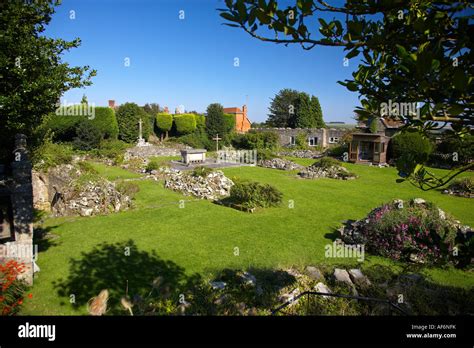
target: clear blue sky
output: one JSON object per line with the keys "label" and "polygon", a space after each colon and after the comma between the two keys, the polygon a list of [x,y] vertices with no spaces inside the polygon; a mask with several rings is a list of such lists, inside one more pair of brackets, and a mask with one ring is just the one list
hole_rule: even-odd
{"label": "clear blue sky", "polygon": [[[227,107],[241,106],[247,102],[250,121],[262,122],[266,119],[271,98],[282,88],[293,88],[319,97],[325,120],[353,122],[353,109],[358,103],[357,94],[348,91],[336,81],[349,78],[357,63],[352,59],[348,68],[343,66],[343,49],[328,47],[317,47],[308,52],[296,45],[287,47],[257,40],[241,30],[222,25],[223,21],[216,10],[225,6],[220,0],[63,0],[46,31],[45,35],[70,40],[77,37],[81,38],[82,45],[66,54],[63,59],[73,65],[88,65],[98,71],[91,87],[68,91],[62,98],[68,102],[79,102],[83,94],[87,95],[89,102],[106,106],[109,99],[115,99],[116,103],[135,102],[140,105],[155,102],[168,107],[173,112],[178,105],[184,105],[185,109],[204,112],[208,104],[218,102]],[[233,67],[236,56],[240,62],[240,67]],[[124,63],[126,58],[130,58],[130,66],[126,67]],[[180,10],[184,11],[185,19],[179,19]],[[70,19],[71,11],[75,11],[75,19]]]}

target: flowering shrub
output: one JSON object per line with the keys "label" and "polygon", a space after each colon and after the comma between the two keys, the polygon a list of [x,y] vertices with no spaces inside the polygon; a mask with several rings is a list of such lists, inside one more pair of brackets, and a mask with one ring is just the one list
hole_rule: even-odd
{"label": "flowering shrub", "polygon": [[371,252],[398,260],[421,262],[432,264],[441,264],[452,260],[456,255],[454,249],[457,243],[456,239],[458,232],[458,228],[451,219],[446,217],[445,213],[441,211],[434,205],[430,203],[416,204],[412,202],[403,207],[403,202],[398,206],[394,204],[386,204],[372,211],[359,232],[366,242],[367,247]]}
{"label": "flowering shrub", "polygon": [[24,270],[25,265],[14,260],[10,260],[5,263],[0,263],[0,311],[1,315],[13,315],[17,313],[23,302],[23,294],[26,288],[26,286],[23,281],[16,279]]}

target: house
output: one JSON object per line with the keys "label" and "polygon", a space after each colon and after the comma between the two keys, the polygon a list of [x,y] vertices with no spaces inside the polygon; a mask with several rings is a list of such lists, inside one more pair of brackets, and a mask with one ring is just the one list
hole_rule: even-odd
{"label": "house", "polygon": [[249,131],[251,127],[251,123],[247,116],[247,106],[243,105],[242,109],[241,109],[237,107],[231,107],[225,108],[223,109],[224,113],[231,114],[235,116],[235,131],[238,133],[245,133]]}
{"label": "house", "polygon": [[[388,146],[391,139],[403,124],[403,123],[395,119],[383,118],[370,120],[364,122],[360,122],[358,126],[358,131],[352,134],[352,138],[349,147],[349,161],[353,163],[366,163],[383,164],[387,162],[387,158]],[[375,121],[375,125],[371,123]]]}
{"label": "house", "polygon": [[279,137],[280,146],[285,147],[290,147],[296,145],[296,141],[297,137],[303,134],[309,147],[321,147],[325,148],[337,144],[342,138],[351,128],[349,125],[340,126],[333,125],[332,127],[324,128],[258,128],[252,129],[258,132],[271,132],[276,133]]}

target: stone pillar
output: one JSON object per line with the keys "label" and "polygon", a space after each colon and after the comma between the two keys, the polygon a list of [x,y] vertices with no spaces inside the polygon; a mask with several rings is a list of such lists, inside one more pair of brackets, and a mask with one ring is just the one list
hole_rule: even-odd
{"label": "stone pillar", "polygon": [[32,166],[29,160],[26,145],[26,136],[22,134],[17,134],[15,139],[14,160],[11,164],[12,172],[12,178],[14,182],[11,194],[11,200],[13,216],[14,241],[7,243],[10,250],[16,250],[18,261],[24,263],[26,269],[24,274],[21,277],[31,285],[33,281],[33,200],[32,177]]}

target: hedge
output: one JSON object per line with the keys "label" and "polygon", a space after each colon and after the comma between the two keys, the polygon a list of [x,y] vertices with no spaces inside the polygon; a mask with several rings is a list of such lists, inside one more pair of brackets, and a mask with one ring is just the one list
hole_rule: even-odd
{"label": "hedge", "polygon": [[235,119],[235,115],[231,114],[224,113],[224,117],[226,125],[226,129],[228,133],[234,132],[235,130],[236,123]]}
{"label": "hedge", "polygon": [[67,115],[67,108],[61,108],[65,111],[66,115],[51,114],[45,125],[45,129],[51,129],[54,133],[54,140],[71,141],[77,136],[77,127],[81,122],[89,123],[99,131],[102,139],[116,139],[118,135],[118,125],[114,110],[107,107],[94,107],[95,117],[91,118],[88,116],[77,116]]}
{"label": "hedge", "polygon": [[173,118],[171,114],[165,113],[158,113],[156,116],[156,125],[158,129],[162,132],[167,134],[171,129],[173,124]]}
{"label": "hedge", "polygon": [[174,116],[174,120],[176,127],[177,132],[182,135],[186,134],[190,134],[196,130],[196,119],[194,114],[179,114],[181,115],[176,115]]}

